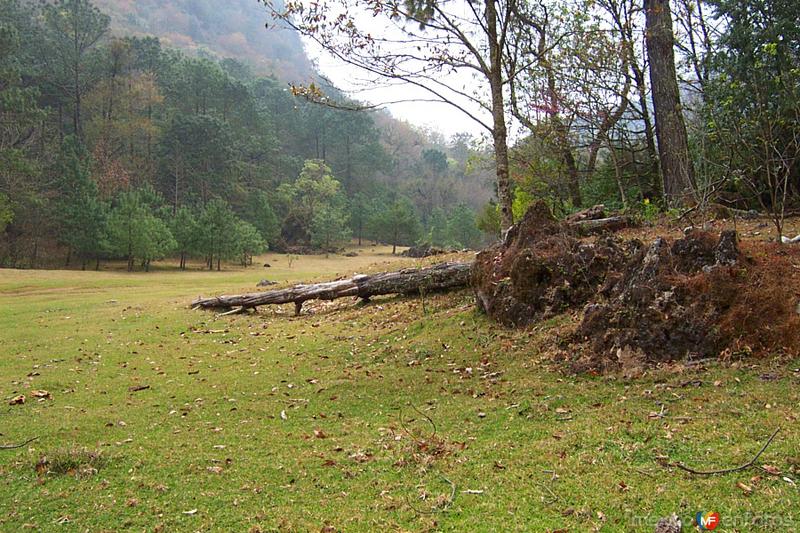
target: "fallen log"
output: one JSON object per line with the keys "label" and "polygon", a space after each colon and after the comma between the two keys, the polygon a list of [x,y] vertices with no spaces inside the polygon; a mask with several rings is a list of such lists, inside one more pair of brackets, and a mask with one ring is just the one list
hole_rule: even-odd
{"label": "fallen log", "polygon": [[589,220],[594,220],[607,218],[604,204],[599,204],[592,207],[579,211],[567,216],[564,220],[569,224]]}
{"label": "fallen log", "polygon": [[469,286],[472,263],[447,262],[431,267],[419,269],[407,269],[370,275],[357,275],[352,278],[317,284],[302,284],[283,289],[239,295],[222,296],[198,299],[192,303],[193,308],[234,310],[239,312],[265,305],[295,303],[295,313],[299,314],[305,301],[317,299],[324,300],[332,300],[345,297],[358,297],[367,302],[372,296],[391,294],[421,294]]}
{"label": "fallen log", "polygon": [[616,231],[632,226],[633,224],[630,218],[626,216],[613,216],[611,217],[596,219],[588,219],[570,222],[570,225],[576,227],[580,233],[586,235],[605,232],[606,231]]}

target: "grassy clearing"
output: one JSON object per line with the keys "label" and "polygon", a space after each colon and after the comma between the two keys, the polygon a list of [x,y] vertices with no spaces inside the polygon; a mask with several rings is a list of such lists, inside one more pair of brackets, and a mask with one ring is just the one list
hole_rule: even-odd
{"label": "grassy clearing", "polygon": [[[719,511],[724,532],[800,528],[799,477],[800,360],[711,366],[704,371],[660,372],[629,383],[614,377],[560,375],[548,366],[545,341],[569,316],[523,332],[499,329],[475,313],[469,292],[427,297],[425,317],[419,299],[383,298],[364,308],[347,301],[308,304],[308,314],[295,319],[289,307],[221,319],[185,308],[195,295],[250,290],[260,278],[294,281],[350,274],[377,262],[401,265],[383,249],[367,250],[356,258],[301,257],[289,268],[285,257],[261,258],[274,266],[216,273],[161,270],[153,273],[0,271],[0,395],[4,400],[0,441],[10,443],[41,437],[22,449],[0,451],[0,530],[83,531],[321,531],[427,530],[472,531],[647,531],[657,518],[676,511],[687,524],[697,511]],[[777,426],[784,428],[759,461],[780,471],[777,476],[758,469],[703,479],[659,466],[658,456],[708,469],[746,463]],[[40,466],[43,456],[59,460],[58,472]],[[24,405],[5,405],[20,393],[28,398]],[[49,390],[53,399],[32,397],[32,390]]]}

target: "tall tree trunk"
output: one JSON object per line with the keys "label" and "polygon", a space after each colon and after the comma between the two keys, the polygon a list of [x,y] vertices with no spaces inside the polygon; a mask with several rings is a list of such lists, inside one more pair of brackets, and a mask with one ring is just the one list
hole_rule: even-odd
{"label": "tall tree trunk", "polygon": [[555,75],[552,64],[546,58],[546,45],[545,34],[541,32],[538,46],[539,64],[545,68],[548,86],[548,115],[555,131],[555,136],[565,169],[567,177],[567,188],[574,207],[581,207],[582,201],[578,169],[569,139],[569,128],[560,115],[560,104]]}
{"label": "tall tree trunk", "polygon": [[497,190],[501,214],[501,226],[503,230],[510,228],[513,223],[512,205],[513,201],[510,184],[509,162],[503,88],[502,47],[498,37],[496,0],[485,0],[487,32],[489,42],[490,62],[490,70],[487,74],[490,82],[492,104],[493,126],[492,131],[496,166]]}
{"label": "tall tree trunk", "polygon": [[563,122],[559,116],[554,116],[554,125],[557,131],[556,133],[559,146],[562,153],[562,158],[567,175],[567,186],[571,201],[574,207],[580,207],[582,204],[582,197],[580,187],[579,173],[569,140],[567,127]]}
{"label": "tall tree trunk", "polygon": [[655,126],[662,173],[664,197],[668,206],[686,205],[691,202],[693,195],[694,170],[689,153],[687,133],[681,106],[674,59],[674,37],[669,0],[644,0],[646,15],[646,44],[649,64],[653,103],[656,122]]}
{"label": "tall tree trunk", "polygon": [[642,118],[645,129],[645,138],[648,156],[650,162],[653,179],[656,179],[660,174],[660,168],[654,133],[654,129],[647,99],[647,90],[644,73],[633,57],[631,64],[631,69],[636,83],[640,106],[642,111]]}

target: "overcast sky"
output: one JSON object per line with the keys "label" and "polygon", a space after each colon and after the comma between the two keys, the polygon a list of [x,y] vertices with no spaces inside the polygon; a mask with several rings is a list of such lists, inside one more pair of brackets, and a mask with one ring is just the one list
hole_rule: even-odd
{"label": "overcast sky", "polygon": [[[420,88],[407,84],[367,89],[357,81],[364,75],[354,67],[337,60],[320,51],[315,51],[309,46],[309,52],[317,52],[311,56],[317,60],[322,74],[332,81],[337,87],[347,92],[355,99],[373,104],[412,99],[429,99],[430,95]],[[446,104],[426,102],[409,102],[386,105],[386,108],[397,118],[405,120],[415,125],[437,130],[449,138],[456,133],[467,132],[477,137],[486,133],[484,128],[458,110]]]}
{"label": "overcast sky", "polygon": [[[406,83],[393,82],[391,87],[384,81],[377,85],[374,81],[366,80],[367,74],[359,69],[333,57],[312,41],[304,39],[309,57],[317,63],[322,74],[354,99],[372,104],[381,104],[400,100],[423,99],[430,99],[431,95],[422,89]],[[446,103],[416,102],[390,104],[385,107],[396,117],[418,126],[437,130],[448,138],[457,133],[467,132],[478,138],[487,134],[487,130],[457,109]],[[450,74],[443,78],[447,83],[470,89],[476,84],[467,73]],[[378,25],[384,22],[379,18],[368,17],[359,21],[365,21],[367,31],[375,35],[388,30]],[[465,102],[458,102],[477,114],[483,113],[476,105]],[[483,120],[490,120],[489,116],[483,115]]]}

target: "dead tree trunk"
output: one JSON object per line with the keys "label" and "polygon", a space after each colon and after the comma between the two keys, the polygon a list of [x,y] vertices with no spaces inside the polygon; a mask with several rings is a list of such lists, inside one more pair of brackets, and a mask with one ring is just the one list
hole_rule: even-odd
{"label": "dead tree trunk", "polygon": [[450,262],[423,269],[408,269],[371,275],[357,275],[352,278],[317,284],[299,285],[283,289],[241,295],[225,296],[198,299],[191,305],[195,308],[210,309],[234,309],[242,311],[264,305],[294,303],[296,314],[299,314],[305,301],[317,299],[330,300],[345,297],[358,297],[367,301],[373,296],[391,294],[418,294],[466,287],[470,281],[472,264]]}

